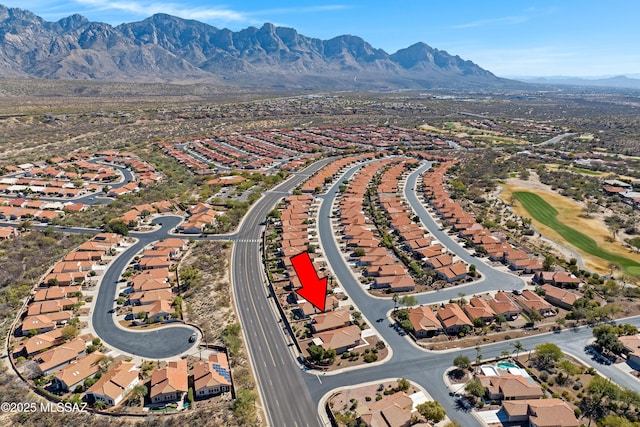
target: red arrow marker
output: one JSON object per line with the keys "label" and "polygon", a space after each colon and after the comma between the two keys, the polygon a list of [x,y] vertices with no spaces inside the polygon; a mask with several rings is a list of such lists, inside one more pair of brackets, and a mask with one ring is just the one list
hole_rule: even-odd
{"label": "red arrow marker", "polygon": [[325,312],[325,303],[327,291],[327,277],[320,279],[317,274],[308,252],[303,252],[290,258],[295,271],[302,285],[302,287],[296,291],[299,295],[321,311]]}

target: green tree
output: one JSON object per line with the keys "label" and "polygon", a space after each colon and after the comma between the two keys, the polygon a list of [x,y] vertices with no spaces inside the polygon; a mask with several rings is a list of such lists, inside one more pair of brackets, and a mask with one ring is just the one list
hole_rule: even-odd
{"label": "green tree", "polygon": [[629,239],[625,239],[626,243],[627,243],[634,248],[636,252],[640,252],[640,237],[636,237]]}
{"label": "green tree", "polygon": [[444,408],[436,401],[427,401],[417,406],[417,410],[425,419],[428,423],[434,424],[439,422],[443,420],[446,416],[446,412]]}
{"label": "green tree", "polygon": [[463,355],[459,355],[454,358],[453,365],[459,369],[463,370],[465,369],[469,369],[471,366],[471,361],[468,356]]}
{"label": "green tree", "polygon": [[146,386],[142,384],[138,384],[132,388],[131,393],[132,399],[141,403],[141,405],[144,405],[144,399],[148,394],[148,390]]}
{"label": "green tree", "polygon": [[546,271],[552,271],[554,264],[555,266],[556,261],[555,257],[551,256],[552,255],[548,255],[544,257],[543,266],[543,270]]}
{"label": "green tree", "polygon": [[197,268],[189,266],[190,267],[185,267],[180,270],[179,277],[181,286],[186,290],[192,287],[200,284],[200,272]]}
{"label": "green tree", "polygon": [[194,392],[193,387],[189,387],[187,395],[187,399],[189,403],[190,408],[193,408],[194,398]]}
{"label": "green tree", "polygon": [[533,323],[535,324],[535,323],[540,321],[543,320],[543,316],[536,310],[535,309],[528,313],[528,316]]}
{"label": "green tree", "polygon": [[541,370],[547,370],[555,365],[559,361],[562,359],[563,355],[562,351],[557,345],[550,343],[545,343],[535,346],[535,354],[534,361],[537,367]]}
{"label": "green tree", "polygon": [[592,420],[598,420],[607,416],[610,412],[612,407],[620,392],[620,388],[609,380],[598,376],[594,376],[585,390],[585,395],[580,402],[579,407],[585,417],[589,418],[589,426]]}
{"label": "green tree", "polygon": [[486,389],[485,388],[481,383],[479,379],[475,378],[474,378],[465,385],[465,391],[475,397],[480,398],[486,393]]}
{"label": "green tree", "polygon": [[115,233],[119,234],[123,236],[128,236],[129,230],[127,224],[122,220],[113,220],[106,224],[104,228],[105,232]]}
{"label": "green tree", "polygon": [[325,359],[325,351],[323,347],[319,345],[311,345],[308,349],[310,360],[317,362],[320,362]]}
{"label": "green tree", "polygon": [[354,256],[357,257],[361,257],[366,255],[366,252],[364,248],[358,247],[354,250]]}
{"label": "green tree", "polygon": [[625,350],[625,348],[621,341],[619,340],[617,331],[615,326],[606,324],[604,325],[600,325],[593,328],[593,335],[596,339],[596,344],[605,349],[609,351],[614,353],[619,354]]}
{"label": "green tree", "polygon": [[257,425],[257,419],[255,403],[257,396],[254,392],[246,389],[240,389],[237,394],[236,398],[233,403],[233,414],[239,425]]}
{"label": "green tree", "polygon": [[601,427],[636,427],[639,425],[636,423],[634,423],[628,419],[620,416],[614,415],[610,415],[603,418],[598,421],[598,425]]}
{"label": "green tree", "polygon": [[413,306],[417,305],[417,300],[415,296],[411,295],[405,295],[401,297],[399,301],[400,305],[407,307]]}
{"label": "green tree", "polygon": [[74,338],[78,335],[79,331],[77,326],[73,325],[66,325],[62,330],[61,335],[62,333],[62,338],[66,341],[70,340]]}
{"label": "green tree", "polygon": [[403,378],[399,379],[398,380],[397,385],[397,389],[404,392],[408,391],[410,387],[410,383],[407,379]]}

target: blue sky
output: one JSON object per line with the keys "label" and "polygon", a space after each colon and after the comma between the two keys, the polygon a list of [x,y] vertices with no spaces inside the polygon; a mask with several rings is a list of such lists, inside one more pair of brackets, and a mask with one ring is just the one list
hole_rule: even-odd
{"label": "blue sky", "polygon": [[186,2],[164,2],[157,0],[0,0],[4,6],[26,8],[50,22],[78,12],[91,20],[116,24],[141,20],[155,13],[161,12],[208,23],[219,28],[228,28],[235,31],[251,26],[260,26],[266,22],[297,29],[302,35],[327,39],[343,34],[358,35],[374,46],[390,53],[420,41],[472,61],[500,76],[599,76],[624,74],[640,77],[640,24],[640,2],[625,0],[530,0],[453,0],[338,0],[327,2],[272,0],[268,2],[252,0],[218,2],[210,0],[193,0]]}

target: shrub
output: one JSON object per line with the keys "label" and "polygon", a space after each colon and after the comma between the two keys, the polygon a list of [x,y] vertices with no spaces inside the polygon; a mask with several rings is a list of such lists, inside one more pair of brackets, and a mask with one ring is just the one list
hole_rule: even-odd
{"label": "shrub", "polygon": [[375,361],[378,360],[378,355],[375,353],[368,353],[364,355],[363,359],[366,363],[370,363]]}

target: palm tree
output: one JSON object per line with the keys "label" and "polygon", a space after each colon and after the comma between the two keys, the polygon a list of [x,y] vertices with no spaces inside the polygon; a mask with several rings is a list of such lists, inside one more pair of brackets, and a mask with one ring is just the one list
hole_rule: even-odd
{"label": "palm tree", "polygon": [[146,386],[142,384],[137,384],[131,391],[132,400],[133,399],[142,401],[141,402],[141,406],[144,406],[144,397],[148,394],[148,390]]}
{"label": "palm tree", "polygon": [[518,358],[519,354],[519,352],[524,351],[526,350],[520,341],[517,341],[512,344],[516,353],[516,359]]}
{"label": "palm tree", "polygon": [[476,365],[476,371],[477,373],[477,368],[482,360],[483,357],[481,353],[481,348],[479,345],[475,347],[476,353],[475,363]]}

